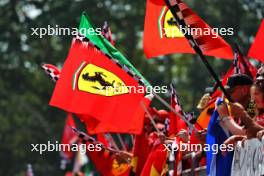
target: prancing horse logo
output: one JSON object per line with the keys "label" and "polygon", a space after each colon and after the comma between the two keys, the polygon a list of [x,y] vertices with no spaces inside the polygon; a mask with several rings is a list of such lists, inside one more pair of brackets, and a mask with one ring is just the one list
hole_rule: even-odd
{"label": "prancing horse logo", "polygon": [[[101,72],[95,72],[95,75],[93,76],[89,76],[89,73],[86,73],[82,75],[82,78],[87,81],[95,82],[97,81],[102,87],[102,89],[106,89],[108,87],[113,87],[114,89],[114,85],[115,81],[114,79],[112,83],[107,82],[103,77],[106,77],[106,75]],[[99,89],[98,87],[94,87],[95,89]]]}
{"label": "prancing horse logo", "polygon": [[184,35],[180,30],[177,25],[177,23],[173,16],[171,12],[168,8],[164,8],[161,13],[161,23],[163,32],[166,38],[171,38],[184,37]]}
{"label": "prancing horse logo", "polygon": [[87,64],[81,71],[78,77],[78,88],[79,90],[95,94],[106,96],[112,96],[124,94],[128,93],[129,91],[124,82],[117,76],[113,73],[109,71],[95,65],[91,64]]}

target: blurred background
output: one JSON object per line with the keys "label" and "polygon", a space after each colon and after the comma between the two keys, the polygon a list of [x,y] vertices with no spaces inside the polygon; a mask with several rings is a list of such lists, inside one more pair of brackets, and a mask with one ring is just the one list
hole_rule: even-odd
{"label": "blurred background", "polygon": [[[147,60],[144,55],[142,48],[142,41],[145,10],[145,1],[141,0],[74,0],[70,1],[34,0],[30,1],[10,0],[0,0],[0,110],[0,175],[17,176],[24,175],[27,163],[31,163],[35,174],[39,176],[46,175],[64,175],[60,169],[60,159],[59,152],[47,152],[42,155],[36,152],[31,152],[31,144],[44,143],[61,139],[66,113],[52,107],[48,105],[54,86],[52,82],[40,67],[41,63],[50,63],[58,66],[62,65],[66,57],[72,40],[72,36],[45,36],[41,38],[32,34],[31,28],[53,26],[57,25],[61,27],[78,27],[81,13],[85,10],[97,27],[102,27],[104,21],[108,21],[116,42],[116,46],[153,85],[168,85],[174,82],[184,109],[188,111],[195,110],[196,105],[204,92],[205,87],[213,85],[213,80],[197,56],[186,54],[178,54]],[[197,0],[186,0],[185,2],[196,12],[212,27],[234,28],[235,35],[224,37],[230,44],[238,43],[245,55],[255,35],[264,13],[264,1],[254,0],[206,0],[202,2]],[[213,58],[207,57],[218,75],[223,75],[232,62]],[[158,102],[154,101],[153,106],[163,108]],[[168,100],[169,95],[161,95]]]}

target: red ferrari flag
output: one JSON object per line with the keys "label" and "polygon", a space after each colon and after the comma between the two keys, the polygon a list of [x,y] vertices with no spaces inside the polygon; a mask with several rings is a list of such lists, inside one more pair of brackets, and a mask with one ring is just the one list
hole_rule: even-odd
{"label": "red ferrari flag", "polygon": [[[190,45],[187,39],[185,38],[184,33],[188,32],[188,34],[192,35],[199,46],[202,50],[204,55],[213,56],[226,59],[233,59],[233,53],[231,48],[228,43],[223,40],[217,33],[216,29],[213,29],[207,24],[195,13],[185,4],[181,0],[177,0],[180,6],[180,9],[183,15],[184,20],[188,27],[189,28],[179,28],[172,14],[168,8],[163,0],[147,0],[145,20],[143,45],[145,54],[147,58],[156,57],[162,55],[174,53],[195,53],[193,49]],[[231,29],[227,32],[231,34]]]}
{"label": "red ferrari flag", "polygon": [[[141,104],[139,104],[137,109],[136,107],[135,110],[133,118],[127,119],[129,124],[124,125],[120,125],[120,122],[118,121],[112,121],[109,117],[109,120],[101,121],[96,118],[93,117],[88,115],[78,115],[78,116],[81,120],[81,121],[85,123],[87,131],[90,134],[98,134],[106,132],[128,133],[133,133],[134,129],[142,126],[143,128],[143,121],[140,120],[145,117],[144,116],[145,111],[141,106]],[[147,98],[142,99],[142,103],[144,103],[146,107],[148,107],[151,101]]]}
{"label": "red ferrari flag", "polygon": [[263,19],[261,24],[254,41],[249,51],[248,56],[256,59],[262,62],[264,62],[264,52],[263,48],[264,34],[264,19]]}
{"label": "red ferrari flag", "polygon": [[66,111],[78,114],[78,115],[83,114],[91,116],[97,119],[100,123],[104,122],[106,124],[115,123],[115,126],[123,127],[124,131],[119,131],[118,129],[114,132],[123,132],[139,134],[141,131],[143,126],[144,110],[138,111],[141,101],[144,101],[144,86],[139,86],[143,83],[135,77],[127,68],[120,65],[118,61],[106,55],[96,48],[87,42],[82,42],[78,39],[75,39],[72,44],[70,51],[62,69],[59,80],[58,80],[50,102],[50,105],[60,108]]}

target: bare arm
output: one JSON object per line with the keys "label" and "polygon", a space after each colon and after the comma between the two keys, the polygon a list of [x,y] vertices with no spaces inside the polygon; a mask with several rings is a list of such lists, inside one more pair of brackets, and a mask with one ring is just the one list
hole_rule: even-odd
{"label": "bare arm", "polygon": [[217,110],[219,114],[220,122],[221,126],[225,127],[226,129],[234,135],[245,135],[245,132],[242,127],[237,124],[229,114],[227,106],[225,103],[222,104],[217,107]]}
{"label": "bare arm", "polygon": [[223,117],[220,123],[220,124],[228,129],[228,131],[229,131],[234,135],[246,135],[245,130],[243,130],[243,128],[236,123],[231,117],[227,116],[226,116],[224,117]]}
{"label": "bare arm", "polygon": [[243,107],[243,106],[237,103],[229,103],[230,108],[231,106],[231,111],[234,116],[239,117],[245,126],[246,128],[246,132],[248,139],[256,137],[256,135],[259,131],[264,129],[264,128],[256,123],[248,114]]}

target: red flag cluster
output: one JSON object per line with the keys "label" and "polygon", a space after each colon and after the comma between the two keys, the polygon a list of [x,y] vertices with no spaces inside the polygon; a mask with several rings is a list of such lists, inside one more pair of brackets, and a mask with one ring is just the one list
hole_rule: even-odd
{"label": "red flag cluster", "polygon": [[[184,140],[175,139],[183,132],[190,130],[184,121],[173,112],[167,113],[163,116],[157,113],[158,117],[158,129],[168,134],[167,138],[148,129],[144,128],[145,113],[142,103],[148,108],[150,100],[145,97],[145,88],[142,84],[128,68],[123,66],[117,59],[111,57],[89,42],[76,38],[73,41],[67,58],[60,72],[55,66],[48,64],[43,66],[46,72],[57,83],[50,102],[50,105],[57,107],[69,112],[66,123],[62,140],[62,144],[71,144],[76,142],[77,133],[73,133],[72,128],[76,126],[71,113],[74,113],[85,124],[89,134],[97,134],[97,140],[104,145],[104,151],[88,152],[89,158],[95,165],[101,175],[110,176],[127,176],[131,174],[147,176],[164,175],[168,172],[168,161],[173,164],[169,169],[174,170],[173,175],[178,175],[177,171],[181,163],[182,156],[181,152],[170,153],[164,145],[165,141],[169,143],[177,143]],[[195,41],[205,55],[228,59],[233,58],[233,53],[231,48],[215,31],[184,3],[180,0],[175,0],[179,5],[180,17],[186,24],[189,27],[181,30],[174,18],[171,12],[163,0],[147,0],[144,33],[144,52],[148,58],[173,53],[196,53],[185,36],[183,32],[190,32]],[[133,157],[121,154],[117,152],[114,155],[110,143],[103,134],[107,132],[136,134],[133,153]],[[232,65],[227,74],[223,77],[222,84],[225,85],[229,76],[233,73],[236,67],[241,73],[245,73],[255,78],[256,73],[256,69],[239,51],[237,54],[237,65]],[[210,115],[208,111],[214,107],[214,99],[222,93],[216,89],[210,94],[211,100],[203,110],[194,126],[200,130],[208,126]],[[264,62],[264,55],[261,49],[261,43],[264,39],[264,20],[248,55]],[[171,107],[181,115],[186,116],[179,102],[175,89],[172,89],[171,100]],[[113,44],[110,28],[105,24],[103,31],[103,35]],[[65,158],[72,159],[74,154],[68,150],[63,153]],[[193,133],[187,137],[191,138],[190,143],[200,143]],[[199,29],[200,32],[195,33],[190,29]],[[169,121],[169,126],[167,129],[165,120]],[[87,144],[95,142],[88,140]],[[168,156],[172,156],[172,159],[168,160]],[[148,126],[151,126],[150,121]],[[168,136],[176,138],[169,138]]]}

